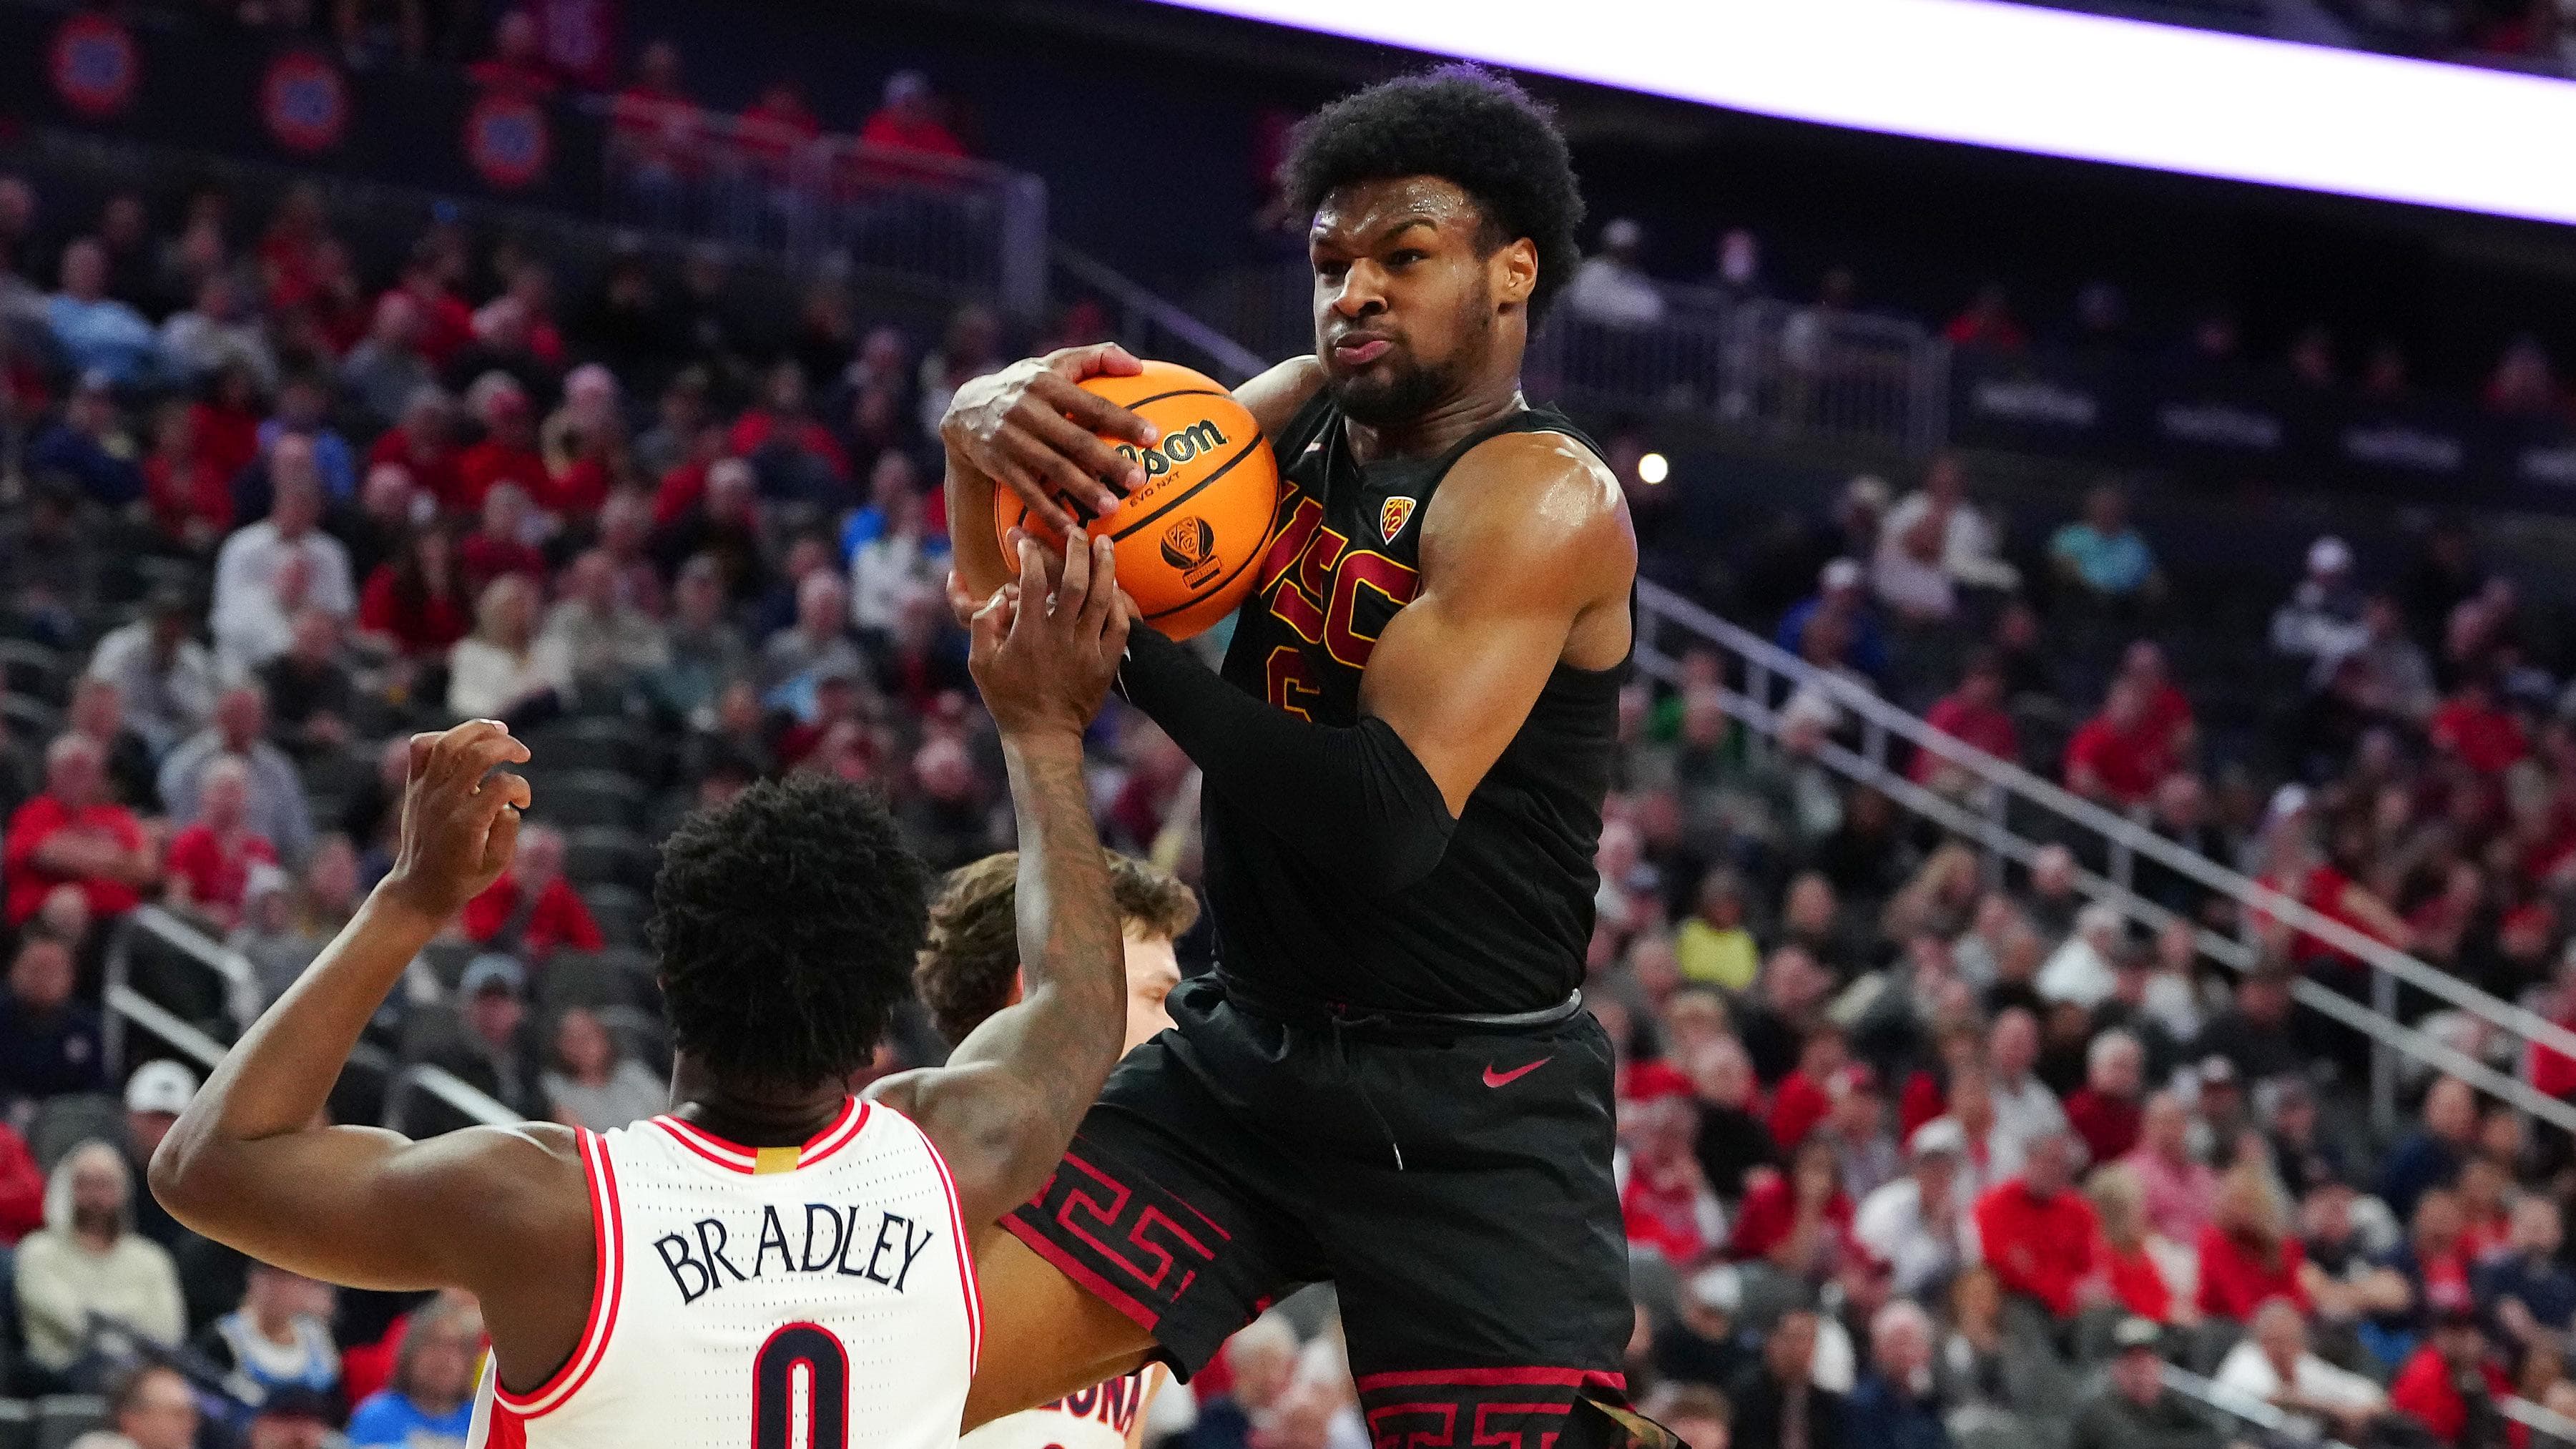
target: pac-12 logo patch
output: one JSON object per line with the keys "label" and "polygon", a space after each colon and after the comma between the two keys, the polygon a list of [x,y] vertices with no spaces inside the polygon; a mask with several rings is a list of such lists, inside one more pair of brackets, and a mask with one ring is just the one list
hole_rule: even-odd
{"label": "pac-12 logo patch", "polygon": [[1202,518],[1193,516],[1174,523],[1165,531],[1160,543],[1160,553],[1165,562],[1182,573],[1184,583],[1191,589],[1203,588],[1221,567],[1221,562],[1214,556],[1215,542],[1213,527]]}
{"label": "pac-12 logo patch", "polygon": [[1391,544],[1404,528],[1416,509],[1417,499],[1406,496],[1388,497],[1382,504],[1378,520],[1383,541]]}

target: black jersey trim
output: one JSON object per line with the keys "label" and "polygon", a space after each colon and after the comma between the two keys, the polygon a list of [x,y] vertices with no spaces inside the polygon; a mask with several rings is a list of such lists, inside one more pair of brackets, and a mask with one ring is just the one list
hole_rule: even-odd
{"label": "black jersey trim", "polygon": [[1257,430],[1255,436],[1236,454],[1200,481],[1146,515],[1111,535],[1113,542],[1123,541],[1126,537],[1156,521],[1226,475],[1256,448],[1266,446],[1266,438]]}

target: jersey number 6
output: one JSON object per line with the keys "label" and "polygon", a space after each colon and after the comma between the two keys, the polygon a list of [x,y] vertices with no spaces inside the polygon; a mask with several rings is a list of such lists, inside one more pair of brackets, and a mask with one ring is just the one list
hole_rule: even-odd
{"label": "jersey number 6", "polygon": [[[753,1449],[848,1449],[849,1370],[845,1348],[832,1333],[813,1323],[791,1323],[773,1331],[755,1358]],[[804,1369],[808,1432],[800,1439],[794,1434],[796,1372]]]}

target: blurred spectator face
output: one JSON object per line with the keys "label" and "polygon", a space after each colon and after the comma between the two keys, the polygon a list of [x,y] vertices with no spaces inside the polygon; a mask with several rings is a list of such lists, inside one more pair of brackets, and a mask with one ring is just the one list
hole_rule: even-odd
{"label": "blurred spectator face", "polygon": [[312,438],[296,433],[280,434],[271,452],[270,468],[274,492],[271,519],[282,539],[300,539],[317,525],[322,509],[322,488]]}
{"label": "blurred spectator face", "polygon": [[525,1017],[525,1007],[517,994],[505,985],[494,984],[484,987],[467,1000],[464,1011],[466,1022],[475,1035],[496,1051],[510,1051]]}
{"label": "blurred spectator face", "polygon": [[396,352],[408,351],[416,344],[421,328],[421,315],[417,301],[407,291],[388,291],[378,300],[371,319],[370,335],[379,347]]}
{"label": "blurred spectator face", "polygon": [[1994,1119],[1990,1078],[1981,1066],[1953,1068],[1950,1086],[1950,1116],[1957,1120],[1972,1143],[1982,1140],[1992,1128]]}
{"label": "blurred spectator face", "polygon": [[2437,1324],[2431,1336],[2434,1347],[2444,1361],[2463,1374],[2477,1372],[2483,1363],[2486,1349],[2485,1340],[2474,1319],[2454,1319],[2446,1315]]}
{"label": "blurred spectator face", "polygon": [[708,468],[705,510],[711,518],[727,521],[749,521],[755,513],[755,477],[747,461],[724,457]]}
{"label": "blurred spectator face", "polygon": [[411,472],[400,463],[390,462],[376,464],[368,471],[360,493],[360,510],[368,517],[383,523],[399,526],[410,521],[414,491]]}
{"label": "blurred spectator face", "polygon": [[557,831],[547,826],[531,825],[523,829],[511,874],[524,890],[542,889],[561,874],[566,848],[564,837]]}
{"label": "blurred spectator face", "polygon": [[783,415],[801,414],[805,406],[807,387],[802,367],[791,361],[776,365],[766,377],[763,392],[764,404],[773,412]]}
{"label": "blurred spectator face", "polygon": [[2563,1225],[2557,1204],[2545,1196],[2531,1195],[2518,1199],[2513,1206],[2510,1227],[2510,1241],[2513,1249],[2535,1260],[2544,1260],[2555,1256],[2563,1238]]}
{"label": "blurred spectator face", "polygon": [[935,740],[923,746],[914,756],[913,771],[917,784],[929,798],[946,803],[966,803],[974,797],[976,784],[971,762],[964,747],[952,740]]}
{"label": "blurred spectator face", "polygon": [[610,560],[633,560],[641,557],[650,534],[653,509],[648,498],[639,492],[623,491],[610,495],[599,515],[599,550]]}
{"label": "blurred spectator face", "polygon": [[70,949],[61,941],[44,937],[31,937],[22,944],[12,962],[9,977],[10,994],[16,1005],[38,1015],[52,1012],[70,999],[76,972]]}
{"label": "blurred spectator face", "polygon": [[1927,1383],[1932,1360],[1932,1325],[1921,1309],[1910,1303],[1881,1309],[1872,1322],[1871,1339],[1872,1359],[1878,1370],[1899,1386],[1918,1389]]}
{"label": "blurred spectator face", "polygon": [[94,741],[111,742],[122,729],[120,692],[113,682],[86,675],[75,688],[67,713],[67,723],[71,730]]}
{"label": "blurred spectator face", "polygon": [[1989,1040],[1989,1062],[1996,1075],[2007,1083],[2016,1082],[2026,1076],[2037,1059],[2039,1051],[2039,1035],[2036,1021],[2027,1010],[2013,1008],[1999,1014],[1992,1027]]}
{"label": "blurred spectator face", "polygon": [[719,622],[725,605],[725,594],[720,564],[711,557],[701,555],[692,558],[682,569],[675,586],[675,606],[678,619],[683,626],[693,629],[707,629]]}
{"label": "blurred spectator face", "polygon": [[2042,898],[2061,898],[2071,893],[2075,887],[2077,864],[2071,851],[2061,845],[2047,845],[2036,852],[2029,868],[2031,890]]}
{"label": "blurred spectator face", "polygon": [[2158,823],[2171,829],[2185,831],[2196,829],[2205,819],[2206,793],[2198,778],[2186,772],[2175,772],[2159,783],[2152,795],[2153,810]]}
{"label": "blurred spectator face", "polygon": [[1813,1360],[1819,1322],[1813,1309],[1796,1308],[1783,1315],[1776,1323],[1762,1351],[1765,1366],[1774,1378],[1786,1384],[1799,1385],[1806,1381]]}
{"label": "blurred spectator face", "polygon": [[202,822],[219,833],[226,833],[240,828],[247,814],[249,799],[249,776],[247,768],[238,757],[226,756],[208,767],[202,779],[200,794],[200,809]]}
{"label": "blurred spectator face", "polygon": [[328,409],[328,395],[322,387],[309,377],[293,377],[280,386],[277,403],[278,419],[282,426],[293,432],[311,432],[319,427]]}
{"label": "blurred spectator face", "polygon": [[75,431],[94,438],[104,437],[114,428],[116,412],[112,393],[108,387],[92,379],[84,378],[76,386],[66,403],[65,421]]}
{"label": "blurred spectator face", "polygon": [[2124,677],[2114,680],[2106,695],[2103,707],[2104,718],[2115,729],[2125,732],[2135,729],[2144,719],[2147,700],[2145,689],[2134,679]]}
{"label": "blurred spectator face", "polygon": [[1886,1103],[1874,1084],[1849,1083],[1834,1094],[1828,1118],[1832,1132],[1846,1141],[1861,1142],[1883,1135]]}
{"label": "blurred spectator face", "polygon": [[46,932],[75,948],[88,938],[91,917],[87,896],[80,886],[68,882],[57,886],[47,893],[38,911],[37,920]]}
{"label": "blurred spectator face", "polygon": [[564,585],[564,596],[597,614],[606,615],[614,612],[616,605],[616,576],[614,565],[604,553],[594,549],[577,558],[569,570]]}
{"label": "blurred spectator face", "polygon": [[347,837],[336,833],[324,837],[317,845],[304,873],[303,888],[308,903],[326,916],[335,917],[346,914],[355,903],[358,886],[358,859],[356,850]]}
{"label": "blurred spectator face", "polygon": [[1630,969],[1649,1001],[1663,1003],[1680,985],[1680,971],[1677,956],[1671,940],[1658,934],[1638,937],[1628,953]]}
{"label": "blurred spectator face", "polygon": [[0,177],[0,235],[13,237],[25,234],[32,225],[35,212],[35,197],[32,188],[21,178],[14,176]]}
{"label": "blurred spectator face", "polygon": [[574,1007],[565,1012],[559,1024],[555,1044],[557,1055],[569,1075],[582,1082],[596,1082],[606,1078],[615,1064],[615,1052],[612,1040],[597,1016],[586,1008]]}
{"label": "blurred spectator face", "polygon": [[335,658],[338,644],[338,623],[333,615],[316,606],[305,608],[296,614],[292,628],[291,653],[300,661],[312,666],[327,664]]}
{"label": "blurred spectator face", "polygon": [[847,616],[846,589],[838,577],[827,569],[817,569],[805,574],[798,588],[798,629],[806,635],[818,639],[840,633]]}
{"label": "blurred spectator face", "polygon": [[1702,989],[1674,992],[1664,1006],[1660,1017],[1672,1057],[1687,1061],[1702,1049],[1726,1038],[1728,1029],[1725,1008],[1717,997]]}
{"label": "blurred spectator face", "polygon": [[2144,1073],[2144,1053],[2136,1039],[2123,1035],[2109,1034],[2100,1038],[2089,1063],[2088,1081],[2096,1091],[2123,1100],[2134,1098],[2142,1088]]}
{"label": "blurred spectator face", "polygon": [[196,291],[196,310],[207,319],[219,323],[227,323],[233,320],[237,311],[237,292],[229,273],[217,271],[208,274],[200,283]]}
{"label": "blurred spectator face", "polygon": [[2069,1189],[2079,1160],[2077,1140],[2071,1133],[2061,1130],[2045,1131],[2030,1143],[2024,1176],[2028,1190],[2042,1197],[2049,1197]]}
{"label": "blurred spectator face", "polygon": [[130,1402],[115,1414],[116,1431],[132,1442],[136,1449],[191,1449],[199,1427],[199,1416],[193,1391],[178,1372],[157,1368],[146,1370],[131,1390]]}
{"label": "blurred spectator face", "polygon": [[262,738],[266,724],[264,699],[257,688],[243,686],[225,691],[217,700],[214,713],[214,722],[227,747],[237,753],[246,752]]}
{"label": "blurred spectator face", "polygon": [[2163,1361],[2153,1346],[2124,1349],[2113,1358],[2109,1371],[2110,1378],[2118,1393],[2131,1402],[2142,1407],[2152,1405],[2161,1397]]}
{"label": "blurred spectator face", "polygon": [[1223,1351],[1235,1379],[1234,1397],[1249,1411],[1257,1413],[1275,1402],[1287,1388],[1295,1372],[1300,1347],[1294,1333],[1277,1320],[1257,1320],[1228,1341]]}
{"label": "blurred spectator face", "polygon": [[[1760,265],[1759,243],[1753,233],[1742,228],[1730,229],[1720,240],[1718,268],[1721,276],[1728,284],[1741,287],[1751,285],[1758,277]],[[1695,1449],[1707,1449],[1694,1441],[1690,1441]]]}
{"label": "blurred spectator face", "polygon": [[1818,1006],[1832,987],[1832,978],[1805,949],[1793,945],[1776,948],[1761,970],[1760,983],[1767,999],[1781,1012],[1795,1016]]}
{"label": "blurred spectator face", "polygon": [[2456,1078],[2446,1077],[2437,1081],[2429,1091],[2424,1104],[2423,1120],[2433,1134],[2454,1144],[2466,1144],[2474,1137],[2477,1125],[2475,1094],[2467,1084]]}
{"label": "blurred spectator face", "polygon": [[2114,487],[2102,487],[2094,490],[2088,495],[2085,512],[2086,521],[2096,532],[2105,536],[2116,536],[2126,530],[2126,500],[2122,491]]}
{"label": "blurred spectator face", "polygon": [[420,1337],[417,1343],[405,1343],[404,1364],[398,1374],[398,1386],[408,1397],[425,1404],[444,1405],[462,1402],[472,1390],[474,1369],[481,1350],[482,1327],[479,1313],[468,1311],[433,1313],[426,1308],[415,1314],[410,1332]]}
{"label": "blurred spectator face", "polygon": [[486,495],[480,519],[480,527],[485,536],[500,541],[514,542],[522,540],[530,510],[530,504],[525,491],[513,483],[498,483]]}
{"label": "blurred spectator face", "polygon": [[97,745],[83,736],[67,735],[58,738],[47,752],[47,792],[73,811],[81,809],[103,800],[105,779],[102,756]]}
{"label": "blurred spectator face", "polygon": [[92,239],[84,238],[70,244],[63,253],[60,270],[61,287],[64,292],[81,301],[96,301],[103,295],[107,272],[107,255],[99,243]]}
{"label": "blurred spectator face", "polygon": [[665,92],[677,91],[681,76],[681,60],[677,47],[667,40],[657,40],[648,45],[638,59],[638,81],[648,89]]}
{"label": "blurred spectator face", "polygon": [[1710,1043],[1693,1060],[1692,1075],[1695,1089],[1701,1100],[1721,1108],[1743,1110],[1753,1097],[1756,1083],[1749,1058],[1740,1045],[1730,1038]]}
{"label": "blurred spectator face", "polygon": [[117,1150],[102,1143],[94,1143],[75,1153],[70,1180],[74,1226],[87,1236],[112,1237],[120,1235],[128,1199],[127,1181]]}
{"label": "blurred spectator face", "polygon": [[1837,907],[1833,889],[1827,877],[1809,871],[1794,878],[1787,891],[1783,906],[1783,924],[1789,931],[1812,937],[1821,937],[1832,932]]}
{"label": "blurred spectator face", "polygon": [[321,1420],[297,1415],[266,1413],[253,1420],[248,1432],[247,1449],[324,1449],[331,1437],[329,1426]]}

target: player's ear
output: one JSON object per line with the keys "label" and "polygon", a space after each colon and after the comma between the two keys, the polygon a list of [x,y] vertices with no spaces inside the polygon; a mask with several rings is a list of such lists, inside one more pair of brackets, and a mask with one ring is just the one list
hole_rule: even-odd
{"label": "player's ear", "polygon": [[1489,277],[1497,305],[1514,308],[1526,306],[1535,287],[1538,273],[1538,259],[1534,241],[1526,237],[1516,239],[1496,249],[1489,261]]}
{"label": "player's ear", "polygon": [[1024,972],[1015,967],[1006,1000],[1003,1004],[1005,1007],[1018,1004],[1024,999],[1026,990]]}

